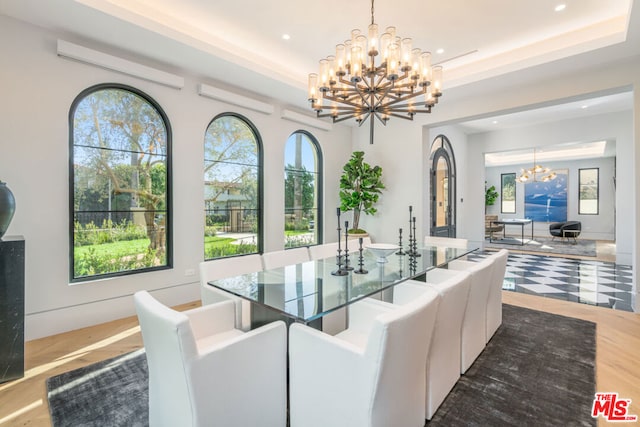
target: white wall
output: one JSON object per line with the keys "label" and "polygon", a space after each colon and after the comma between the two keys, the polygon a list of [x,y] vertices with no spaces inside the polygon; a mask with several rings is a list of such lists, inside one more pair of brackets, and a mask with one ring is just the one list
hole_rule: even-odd
{"label": "white wall", "polygon": [[[328,209],[324,228],[327,241],[334,241],[335,216],[331,214],[338,203],[338,184],[341,168],[351,153],[351,128],[337,125],[329,132],[280,119],[280,104],[273,115],[267,115],[198,96],[196,91],[197,83],[217,84],[138,58],[137,62],[185,76],[186,86],[179,90],[58,57],[56,53],[57,35],[0,15],[0,56],[3,60],[0,70],[0,179],[7,182],[16,197],[17,209],[7,235],[24,235],[26,242],[26,340],[134,314],[131,294],[140,289],[154,290],[167,304],[176,304],[199,299],[198,276],[185,276],[186,270],[196,270],[203,257],[203,138],[206,127],[212,118],[222,112],[237,112],[251,120],[260,133],[264,148],[265,196],[264,204],[265,234],[265,252],[283,248],[284,210],[283,188],[284,147],[289,134],[300,129],[307,130],[319,140],[324,158],[324,202]],[[111,82],[131,85],[147,93],[161,105],[169,118],[173,132],[173,209],[174,251],[173,269],[69,285],[69,247],[68,116],[71,103],[82,90],[96,84]],[[101,51],[104,47],[81,43]]]}
{"label": "white wall", "polygon": [[374,132],[374,144],[369,144],[369,122],[354,131],[353,151],[360,150],[365,152],[365,161],[373,166],[378,165],[383,168],[382,179],[386,187],[376,205],[378,211],[374,216],[361,215],[361,227],[368,231],[375,242],[398,243],[399,228],[403,228],[403,243],[407,243],[409,223],[409,206],[413,206],[413,213],[416,218],[416,235],[423,235],[422,225],[419,219],[426,213],[422,210],[423,202],[422,181],[421,174],[424,159],[420,154],[422,150],[422,129],[413,122],[401,120],[394,120],[385,127],[376,120]]}
{"label": "white wall", "polygon": [[[543,166],[556,170],[568,170],[567,191],[567,220],[576,220],[582,223],[581,238],[601,240],[615,240],[615,190],[613,183],[615,160],[612,156],[607,158],[588,159],[568,161],[542,162]],[[599,211],[597,215],[579,215],[578,210],[578,171],[582,168],[599,168]],[[532,168],[532,163],[527,164],[492,167],[487,167],[485,177],[488,187],[494,185],[499,194],[501,190],[501,174],[512,173],[519,175],[522,168]],[[501,198],[499,197],[494,205],[487,207],[487,214],[496,214],[503,218],[525,218],[524,208],[525,184],[516,183],[516,212],[512,214],[501,213]],[[549,237],[548,222],[534,222],[534,232],[535,236]]]}

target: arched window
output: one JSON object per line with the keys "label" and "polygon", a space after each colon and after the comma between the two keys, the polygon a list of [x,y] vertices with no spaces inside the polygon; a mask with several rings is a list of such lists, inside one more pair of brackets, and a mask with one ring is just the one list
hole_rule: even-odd
{"label": "arched window", "polygon": [[285,248],[313,245],[321,243],[322,230],[321,211],[322,189],[321,185],[322,157],[318,142],[312,135],[304,131],[297,131],[288,138],[285,150]]}
{"label": "arched window", "polygon": [[169,122],[161,107],[149,96],[134,88],[115,84],[103,84],[86,89],[73,102],[70,112],[70,277],[72,282],[172,267],[171,224],[171,130]]}
{"label": "arched window", "polygon": [[204,190],[205,212],[205,260],[230,256],[262,252],[262,151],[260,137],[254,126],[245,118],[237,114],[225,113],[214,118],[206,129],[204,144]]}

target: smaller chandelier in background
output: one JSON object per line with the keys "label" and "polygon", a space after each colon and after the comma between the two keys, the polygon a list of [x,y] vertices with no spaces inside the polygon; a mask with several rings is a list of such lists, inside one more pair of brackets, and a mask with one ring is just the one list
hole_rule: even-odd
{"label": "smaller chandelier in background", "polygon": [[350,39],[336,46],[336,53],[320,61],[319,73],[309,74],[308,99],[319,117],[331,117],[334,123],[353,118],[361,125],[370,118],[371,138],[369,142],[373,143],[373,116],[385,125],[391,116],[412,120],[416,113],[430,113],[442,94],[442,66],[431,66],[431,54],[412,47],[412,38],[402,38],[396,35],[396,27],[389,27],[379,36],[378,26],[374,21],[374,4],[371,0],[371,23],[368,28],[368,38],[358,30],[352,30]]}
{"label": "smaller chandelier in background", "polygon": [[525,168],[521,169],[521,174],[515,180],[521,183],[534,182],[547,182],[552,180],[556,178],[557,174],[547,167],[544,167],[536,163],[536,154],[534,148],[533,164],[533,168],[525,170]]}

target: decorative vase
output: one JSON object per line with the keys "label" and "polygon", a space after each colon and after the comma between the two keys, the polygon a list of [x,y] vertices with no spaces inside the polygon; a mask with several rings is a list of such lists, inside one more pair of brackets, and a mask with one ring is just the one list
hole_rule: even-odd
{"label": "decorative vase", "polygon": [[0,240],[7,230],[13,217],[15,210],[15,199],[11,190],[7,187],[5,182],[0,182]]}

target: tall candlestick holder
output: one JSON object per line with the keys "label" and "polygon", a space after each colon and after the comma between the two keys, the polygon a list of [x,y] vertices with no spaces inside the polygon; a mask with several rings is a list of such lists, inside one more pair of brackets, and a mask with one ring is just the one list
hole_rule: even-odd
{"label": "tall candlestick holder", "polygon": [[344,259],[344,269],[348,271],[350,271],[354,269],[350,264],[349,260],[348,239],[348,231],[349,225],[348,221],[345,221],[345,247],[344,254],[345,252]]}
{"label": "tall candlestick holder", "polygon": [[344,276],[348,274],[347,270],[343,268],[342,258],[341,239],[340,214],[340,209],[338,206],[337,210],[338,224],[337,230],[338,234],[338,246],[336,258],[336,263],[338,267],[337,270],[331,272],[332,275],[337,276]]}
{"label": "tall candlestick holder", "polygon": [[415,240],[415,230],[413,227],[413,225],[412,206],[409,206],[409,237],[407,254],[411,256],[415,256],[414,244]]}
{"label": "tall candlestick holder", "polygon": [[364,263],[363,254],[363,239],[361,236],[359,239],[359,249],[358,269],[354,270],[354,273],[359,274],[365,274],[369,271],[363,268]]}
{"label": "tall candlestick holder", "polygon": [[400,247],[399,251],[396,252],[396,255],[406,255],[406,253],[403,249],[402,236],[403,229],[401,228],[399,228],[399,241],[398,246]]}
{"label": "tall candlestick holder", "polygon": [[411,254],[412,247],[412,243],[413,237],[411,224],[412,222],[412,207],[410,204],[409,209],[409,246],[408,253]]}
{"label": "tall candlestick holder", "polygon": [[417,250],[417,240],[415,236],[416,236],[416,217],[413,217],[413,237],[414,235],[413,242],[413,246],[411,250],[412,250],[413,254],[415,257],[419,257],[422,256]]}

